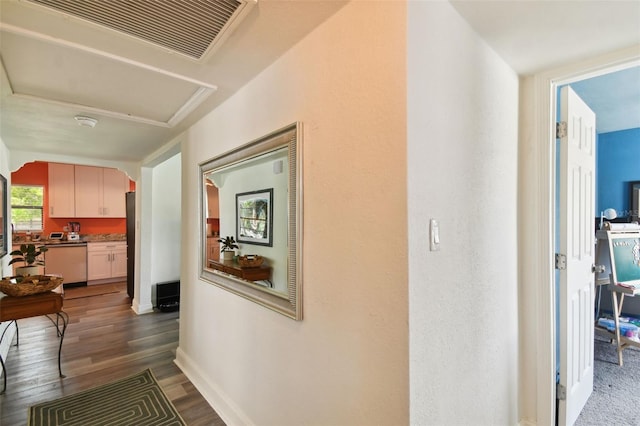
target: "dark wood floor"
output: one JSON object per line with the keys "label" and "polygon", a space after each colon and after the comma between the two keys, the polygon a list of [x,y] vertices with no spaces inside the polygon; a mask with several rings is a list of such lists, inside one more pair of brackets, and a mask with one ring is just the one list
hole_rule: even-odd
{"label": "dark wood floor", "polygon": [[[58,339],[53,324],[45,317],[30,318],[19,321],[20,345],[11,347],[6,363],[7,371],[7,389],[4,395],[0,395],[0,426],[26,425],[28,407],[37,403],[62,397],[134,374],[150,367],[163,389],[188,425],[225,425],[222,420],[173,362],[178,342],[178,313],[156,313],[138,316],[130,308],[126,285],[122,285],[121,292],[65,300],[64,309],[69,315],[70,321],[64,340],[62,354],[62,368],[66,378],[59,378],[57,366]],[[86,291],[81,288],[64,290],[68,295]]]}

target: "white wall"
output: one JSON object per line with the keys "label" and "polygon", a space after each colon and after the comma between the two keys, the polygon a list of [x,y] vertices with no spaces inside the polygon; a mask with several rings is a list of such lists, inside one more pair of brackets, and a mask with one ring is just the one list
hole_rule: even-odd
{"label": "white wall", "polygon": [[155,166],[152,170],[152,220],[151,225],[153,242],[151,246],[151,262],[153,266],[150,272],[150,280],[153,286],[152,301],[155,305],[155,283],[180,279],[181,233],[181,155],[178,154]]}
{"label": "white wall", "polygon": [[[518,332],[517,251],[518,79],[515,73],[482,41],[447,2],[408,2],[408,197],[411,405],[411,425],[514,425],[518,423]],[[440,221],[441,251],[429,251],[428,221],[431,217]]]}
{"label": "white wall", "polygon": [[[230,99],[187,132],[183,145],[182,278],[180,321],[180,343],[177,362],[229,424],[292,425],[405,425],[409,423],[406,167],[406,4],[402,2],[351,2],[344,7]],[[297,322],[200,280],[197,255],[199,247],[198,163],[296,121],[304,125],[304,239],[303,254],[304,320]]]}
{"label": "white wall", "polygon": [[[0,174],[7,179],[7,190],[10,191],[11,180],[10,159],[9,152],[4,142],[0,138]],[[5,360],[15,333],[15,326],[12,326],[5,334],[0,346],[0,357]],[[1,259],[0,260],[0,271],[1,277],[12,275],[12,269],[8,264],[11,258],[8,254]],[[0,323],[0,335],[5,329],[8,323]],[[10,217],[10,204],[8,208],[7,216]],[[9,242],[12,235],[5,235],[5,238],[9,238]],[[8,233],[11,234],[11,229],[8,225]],[[9,253],[11,250],[11,243],[8,246]],[[7,195],[7,201],[10,202],[10,197]],[[0,377],[2,377],[1,372]]]}

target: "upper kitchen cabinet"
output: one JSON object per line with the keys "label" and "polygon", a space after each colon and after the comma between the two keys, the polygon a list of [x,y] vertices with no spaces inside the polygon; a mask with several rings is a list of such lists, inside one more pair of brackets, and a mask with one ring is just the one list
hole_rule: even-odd
{"label": "upper kitchen cabinet", "polygon": [[75,217],[75,190],[74,165],[69,164],[49,163],[48,168],[48,188],[49,216],[53,218],[71,218]]}
{"label": "upper kitchen cabinet", "polygon": [[86,166],[75,166],[75,217],[80,218],[84,217],[99,218],[126,218],[125,199],[125,194],[129,188],[129,180],[125,174],[115,169]]}

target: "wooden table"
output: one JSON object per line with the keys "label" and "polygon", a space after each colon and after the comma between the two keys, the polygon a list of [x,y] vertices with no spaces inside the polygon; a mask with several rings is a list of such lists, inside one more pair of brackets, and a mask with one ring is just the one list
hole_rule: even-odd
{"label": "wooden table", "polygon": [[[58,335],[60,339],[58,354],[58,366],[60,377],[66,377],[62,374],[61,365],[61,352],[64,336],[69,320],[68,314],[62,310],[63,306],[63,295],[59,293],[49,291],[44,293],[29,296],[19,297],[7,296],[0,292],[0,322],[8,321],[10,323],[3,332],[0,341],[1,341],[5,333],[12,322],[16,324],[16,346],[19,346],[19,334],[17,326],[17,320],[32,317],[46,315],[56,327]],[[6,391],[7,374],[4,362],[0,355],[0,362],[2,369],[4,380],[3,388],[1,394]],[[56,322],[48,315],[56,315]],[[60,326],[60,321],[62,321],[62,329]]]}
{"label": "wooden table", "polygon": [[267,281],[271,287],[271,267],[265,265],[261,265],[257,267],[243,267],[234,261],[232,260],[221,260],[209,259],[209,267],[228,274],[250,281]]}

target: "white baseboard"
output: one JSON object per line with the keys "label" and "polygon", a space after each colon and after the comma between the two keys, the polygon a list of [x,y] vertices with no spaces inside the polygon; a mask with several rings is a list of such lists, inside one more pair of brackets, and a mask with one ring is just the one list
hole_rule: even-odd
{"label": "white baseboard", "polygon": [[176,351],[176,358],[174,362],[202,395],[228,426],[253,426],[254,424],[238,406],[234,404],[230,397],[223,392],[215,383],[210,382],[206,379],[204,374],[192,360],[178,347]]}
{"label": "white baseboard", "polygon": [[138,300],[134,298],[131,308],[136,314],[140,315],[154,312],[153,307],[154,306],[150,303],[144,305],[140,304],[139,304]]}

